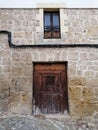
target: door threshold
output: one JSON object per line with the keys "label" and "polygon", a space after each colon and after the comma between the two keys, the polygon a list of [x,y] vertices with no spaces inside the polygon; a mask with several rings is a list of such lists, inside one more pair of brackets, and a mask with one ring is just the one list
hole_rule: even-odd
{"label": "door threshold", "polygon": [[52,119],[50,118],[55,119],[65,119],[68,118],[66,119],[70,118],[70,115],[68,113],[64,114],[66,113],[63,114],[59,113],[57,114],[35,114],[34,117],[43,118],[48,118]]}
{"label": "door threshold", "polygon": [[48,114],[50,115],[45,115],[46,118],[55,118],[59,119],[71,117],[69,115],[65,114],[56,114],[52,115],[54,114]]}

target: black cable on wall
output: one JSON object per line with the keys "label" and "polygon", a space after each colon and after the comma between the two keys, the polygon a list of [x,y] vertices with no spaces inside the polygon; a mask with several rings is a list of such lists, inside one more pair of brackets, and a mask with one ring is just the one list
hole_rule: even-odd
{"label": "black cable on wall", "polygon": [[73,48],[78,47],[87,47],[94,48],[98,48],[98,44],[43,44],[29,45],[16,45],[12,43],[12,33],[8,31],[4,30],[0,30],[0,34],[7,34],[8,36],[8,42],[10,47],[13,48],[37,48],[35,47],[42,48],[47,48],[45,47],[52,48],[54,47],[59,48],[63,48],[66,47],[64,48],[69,47]]}

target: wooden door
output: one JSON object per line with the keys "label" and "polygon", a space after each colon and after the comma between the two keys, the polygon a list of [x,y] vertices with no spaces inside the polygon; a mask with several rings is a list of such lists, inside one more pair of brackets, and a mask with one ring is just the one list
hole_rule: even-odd
{"label": "wooden door", "polygon": [[64,111],[66,111],[68,106],[67,93],[67,66],[64,64],[46,64],[42,63],[44,64],[35,64],[34,67],[34,95],[35,103],[35,107],[39,109],[41,112],[42,113],[46,114],[47,113],[64,113]]}

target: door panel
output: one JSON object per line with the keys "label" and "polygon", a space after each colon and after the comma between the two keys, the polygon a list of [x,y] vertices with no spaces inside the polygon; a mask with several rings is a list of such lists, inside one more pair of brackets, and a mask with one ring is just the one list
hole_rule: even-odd
{"label": "door panel", "polygon": [[40,93],[40,106],[39,107],[42,113],[51,113],[52,112],[51,109],[51,101],[50,103],[51,99],[51,94],[47,93]]}
{"label": "door panel", "polygon": [[67,77],[66,68],[65,64],[35,64],[34,69],[34,94],[35,102],[35,106],[39,108],[41,112],[42,113],[46,114],[47,113],[60,113],[60,112],[64,113],[65,110],[67,110],[68,101],[67,100]]}

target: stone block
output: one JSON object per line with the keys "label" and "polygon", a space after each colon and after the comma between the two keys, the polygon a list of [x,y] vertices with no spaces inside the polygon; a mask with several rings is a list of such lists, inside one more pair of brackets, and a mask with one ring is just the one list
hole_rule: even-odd
{"label": "stone block", "polygon": [[94,53],[90,53],[88,54],[88,58],[91,62],[91,60],[97,60],[98,59],[98,55],[95,54],[97,53],[92,52]]}
{"label": "stone block", "polygon": [[3,70],[3,66],[0,66],[0,76],[2,74]]}
{"label": "stone block", "polygon": [[10,83],[11,89],[11,91],[20,92],[24,90],[25,80],[26,79],[20,78],[13,78]]}
{"label": "stone block", "polygon": [[88,71],[84,71],[85,78],[86,77],[90,77],[94,76],[94,71],[92,71],[86,70]]}
{"label": "stone block", "polygon": [[15,61],[19,61],[20,59],[20,53],[18,53],[14,52],[13,54],[12,52],[12,60]]}
{"label": "stone block", "polygon": [[98,98],[98,88],[94,88],[94,93],[97,98]]}
{"label": "stone block", "polygon": [[[73,65],[74,64],[68,66],[68,74],[72,76],[76,75],[76,65],[75,64]],[[72,86],[74,86],[73,84]]]}
{"label": "stone block", "polygon": [[87,60],[88,54],[84,52],[85,53],[81,52],[83,53],[80,53],[80,60],[84,60],[82,61]]}
{"label": "stone block", "polygon": [[11,88],[10,86],[11,91],[20,92],[24,91],[29,92],[33,91],[32,90],[32,78],[30,78],[24,77],[26,78],[22,77],[16,77],[12,79],[10,83]]}
{"label": "stone block", "polygon": [[95,77],[98,78],[98,72],[95,72]]}
{"label": "stone block", "polygon": [[32,64],[30,65],[25,65],[24,70],[25,68],[24,73],[25,76],[30,78],[31,77],[32,79],[32,71],[33,73],[32,68],[33,68]]}
{"label": "stone block", "polygon": [[98,65],[88,65],[88,70],[94,71],[98,71]]}
{"label": "stone block", "polygon": [[10,74],[10,72],[3,72],[2,70],[2,74],[4,81],[8,84],[9,84]]}
{"label": "stone block", "polygon": [[5,50],[7,51],[3,50],[1,51],[0,52],[0,56],[4,58],[9,58],[11,55],[11,51],[9,50]]}
{"label": "stone block", "polygon": [[92,104],[95,112],[98,112],[98,99],[97,101],[93,101]]}
{"label": "stone block", "polygon": [[43,62],[44,61],[47,59],[46,51],[45,50],[41,50],[40,53],[40,58]]}
{"label": "stone block", "polygon": [[96,36],[96,34],[98,31],[98,26],[96,25],[94,25],[96,26],[92,25],[88,27],[88,30],[87,35],[90,36]]}
{"label": "stone block", "polygon": [[9,65],[5,65],[4,67],[3,65],[3,72],[10,72],[10,66]]}
{"label": "stone block", "polygon": [[22,54],[21,52],[21,56],[20,60],[23,61],[31,61],[32,60],[31,53],[29,52],[23,52]]}
{"label": "stone block", "polygon": [[73,78],[69,80],[69,85],[72,86],[85,86],[86,84],[86,79],[82,77],[75,77],[77,78]]}
{"label": "stone block", "polygon": [[97,111],[94,115],[94,117],[97,121],[98,117],[98,113]]}
{"label": "stone block", "polygon": [[8,106],[9,102],[8,99],[2,99],[4,100],[0,99],[0,114],[5,114],[3,113],[8,112]]}
{"label": "stone block", "polygon": [[93,87],[98,87],[98,78],[89,78],[89,79],[87,82],[88,87],[89,85]]}
{"label": "stone block", "polygon": [[10,89],[6,89],[8,90],[4,90],[1,94],[0,92],[0,99],[7,99],[10,95]]}
{"label": "stone block", "polygon": [[4,65],[10,65],[10,58],[3,58],[2,63]]}
{"label": "stone block", "polygon": [[94,92],[93,88],[89,87],[83,87],[82,90],[82,98],[86,100],[87,99],[94,99]]}
{"label": "stone block", "polygon": [[13,102],[9,104],[8,109],[10,112],[17,114],[21,114],[22,116],[22,114],[25,115],[31,115],[32,113],[32,104],[27,103]]}
{"label": "stone block", "polygon": [[32,93],[28,92],[30,93],[26,92],[22,92],[21,95],[21,101],[24,103],[32,103]]}
{"label": "stone block", "polygon": [[25,66],[25,62],[21,61],[13,61],[12,64],[12,66],[16,66],[23,67]]}
{"label": "stone block", "polygon": [[12,102],[20,102],[21,100],[20,96],[20,92],[18,92],[10,91],[10,96],[9,100],[10,104]]}
{"label": "stone block", "polygon": [[[2,44],[7,43],[8,43],[8,39],[5,34],[1,34],[0,37],[0,46],[2,46]],[[0,30],[1,30],[1,29],[0,28]]]}
{"label": "stone block", "polygon": [[13,67],[12,70],[12,75],[15,76],[23,76],[24,74],[24,68],[20,67]]}
{"label": "stone block", "polygon": [[89,100],[72,100],[70,101],[71,107],[70,106],[71,113],[69,113],[73,116],[83,117],[87,117],[92,116],[93,112],[94,114],[94,109],[91,101]]}
{"label": "stone block", "polygon": [[79,59],[79,53],[77,52],[72,52],[70,53],[69,54],[68,59],[73,61]]}
{"label": "stone block", "polygon": [[75,86],[77,87],[73,86],[69,88],[69,96],[70,100],[80,100],[82,97],[82,91],[80,90],[82,90],[81,86]]}
{"label": "stone block", "polygon": [[5,79],[1,76],[0,79],[0,99],[7,99],[9,97],[10,93],[10,89],[9,85]]}

